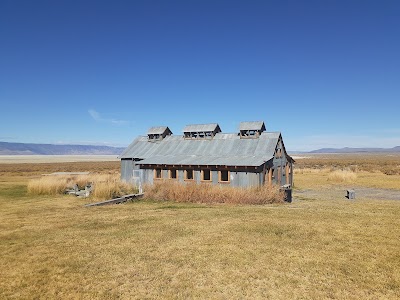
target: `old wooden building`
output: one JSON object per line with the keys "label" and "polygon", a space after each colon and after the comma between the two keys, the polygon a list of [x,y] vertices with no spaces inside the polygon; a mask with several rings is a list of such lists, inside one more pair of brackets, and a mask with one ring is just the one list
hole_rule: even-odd
{"label": "old wooden building", "polygon": [[175,180],[181,182],[188,182],[221,184],[239,187],[259,186],[264,184],[293,185],[293,175],[292,168],[294,160],[287,153],[280,132],[266,132],[265,122],[242,122],[239,127],[239,131],[235,133],[222,133],[219,124],[188,125],[183,130],[183,135],[173,135],[168,127],[156,127],[150,128],[146,136],[138,136],[121,155],[121,176],[122,180],[136,184],[153,183],[160,180]]}

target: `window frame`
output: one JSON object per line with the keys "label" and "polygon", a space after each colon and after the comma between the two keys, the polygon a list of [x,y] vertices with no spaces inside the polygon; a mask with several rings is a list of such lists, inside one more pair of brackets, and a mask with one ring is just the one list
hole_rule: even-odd
{"label": "window frame", "polygon": [[[219,170],[218,172],[219,176],[218,181],[220,183],[230,183],[230,171],[228,170]],[[228,179],[227,181],[223,181],[222,178],[222,172],[227,172],[227,179]]]}
{"label": "window frame", "polygon": [[[161,168],[155,168],[154,171],[154,179],[155,179],[159,180],[163,178],[163,169]],[[158,169],[160,172],[160,177],[156,176],[158,175],[158,171],[157,173]]]}
{"label": "window frame", "polygon": [[[192,169],[185,169],[184,172],[185,170],[184,175],[184,180],[187,181],[194,181],[194,170]],[[188,175],[188,171],[190,171],[192,175],[192,177],[190,180],[187,175]]]}
{"label": "window frame", "polygon": [[[201,172],[201,181],[204,182],[212,182],[212,171],[209,169],[202,169]],[[204,179],[204,172],[207,171],[209,172],[209,178],[211,179],[206,180],[208,179]]]}
{"label": "window frame", "polygon": [[[178,178],[178,170],[176,169],[169,169],[169,179],[173,180],[177,180]],[[172,173],[175,172],[175,177],[172,177]]]}

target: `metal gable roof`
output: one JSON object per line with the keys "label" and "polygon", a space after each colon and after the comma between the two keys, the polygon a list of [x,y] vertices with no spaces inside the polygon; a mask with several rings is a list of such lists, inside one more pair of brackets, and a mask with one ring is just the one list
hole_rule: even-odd
{"label": "metal gable roof", "polygon": [[272,133],[263,132],[258,139],[242,139],[236,134],[227,134],[219,133],[212,139],[197,140],[185,139],[181,136],[167,136],[163,140],[155,141],[148,140],[147,137],[139,137],[133,141],[121,156],[122,159],[133,158],[144,159],[139,163],[144,164],[208,165],[252,166],[259,166],[264,162],[273,158],[276,146],[280,136],[280,132]]}
{"label": "metal gable roof", "polygon": [[209,124],[194,124],[185,126],[182,132],[213,132],[217,129],[219,129],[218,131],[220,131],[220,129],[219,125],[216,123],[213,123]]}
{"label": "metal gable roof", "polygon": [[159,126],[155,127],[151,127],[148,131],[147,133],[148,135],[153,134],[153,135],[160,134],[160,135],[164,133],[164,132],[168,130],[169,131],[171,132],[169,128],[166,126]]}
{"label": "metal gable roof", "polygon": [[266,130],[265,125],[263,121],[257,121],[255,122],[241,122],[239,126],[239,129],[240,131],[245,130],[259,130],[264,131]]}

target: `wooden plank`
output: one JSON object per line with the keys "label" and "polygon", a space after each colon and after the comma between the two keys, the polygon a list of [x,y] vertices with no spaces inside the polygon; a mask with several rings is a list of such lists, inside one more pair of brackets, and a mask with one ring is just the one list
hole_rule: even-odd
{"label": "wooden plank", "polygon": [[85,204],[85,207],[100,206],[106,205],[117,204],[123,203],[134,198],[138,198],[143,196],[143,192],[142,194],[132,194],[126,195],[122,197],[108,200],[94,203]]}

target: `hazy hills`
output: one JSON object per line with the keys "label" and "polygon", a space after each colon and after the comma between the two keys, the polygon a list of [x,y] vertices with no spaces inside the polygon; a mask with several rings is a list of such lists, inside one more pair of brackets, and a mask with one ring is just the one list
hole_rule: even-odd
{"label": "hazy hills", "polygon": [[42,144],[18,143],[0,142],[0,155],[120,155],[125,148],[121,147],[100,146],[84,145],[64,145]]}
{"label": "hazy hills", "polygon": [[[123,147],[100,146],[86,145],[65,145],[43,144],[21,143],[0,142],[0,155],[119,155],[126,149]],[[307,152],[301,152],[304,153],[314,153],[318,154],[331,153],[392,153],[396,152],[400,153],[400,146],[390,148],[347,148],[349,147],[341,148],[324,148]]]}
{"label": "hazy hills", "polygon": [[341,148],[324,148],[307,152],[310,153],[381,153],[381,152],[385,153],[389,153],[400,152],[400,146],[395,146],[397,147],[389,148],[347,148],[349,147]]}

